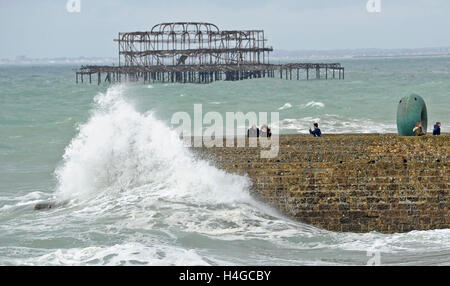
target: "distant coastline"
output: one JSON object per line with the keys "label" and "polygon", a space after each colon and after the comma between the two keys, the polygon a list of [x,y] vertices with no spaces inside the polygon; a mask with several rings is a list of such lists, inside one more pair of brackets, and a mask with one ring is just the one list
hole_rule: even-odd
{"label": "distant coastline", "polygon": [[271,59],[275,60],[312,59],[343,59],[366,58],[397,58],[420,57],[429,57],[450,56],[450,47],[440,47],[436,48],[429,48],[407,49],[352,49],[330,50],[317,50],[319,51],[309,50],[290,51],[284,50],[275,50],[272,55]]}
{"label": "distant coastline", "polygon": [[[445,57],[450,56],[450,47],[438,47],[434,48],[400,49],[351,49],[329,50],[298,50],[296,51],[279,49],[274,51],[269,60],[273,63],[276,61],[298,61],[321,60],[348,59],[393,58],[405,58],[428,57]],[[41,58],[31,58],[25,55],[20,55],[13,58],[0,58],[0,65],[36,65],[69,64],[78,65],[87,64],[110,65],[118,65],[116,57],[59,57],[51,58],[47,57]]]}
{"label": "distant coastline", "polygon": [[31,58],[21,55],[23,56],[18,56],[13,59],[0,59],[0,65],[53,65],[53,64],[57,65],[70,64],[77,65],[88,64],[92,64],[107,65],[116,64],[116,58],[112,57],[65,57],[47,58],[49,57],[43,58]]}
{"label": "distant coastline", "polygon": [[373,55],[357,56],[353,56],[353,58],[402,58],[421,57],[443,57],[450,56],[450,53],[445,53],[447,54],[426,54],[408,55],[391,55],[393,56],[385,55]]}

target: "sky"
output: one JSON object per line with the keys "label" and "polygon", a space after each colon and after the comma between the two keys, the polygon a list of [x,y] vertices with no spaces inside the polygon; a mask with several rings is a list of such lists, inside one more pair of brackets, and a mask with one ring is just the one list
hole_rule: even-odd
{"label": "sky", "polygon": [[14,58],[22,54],[32,58],[53,57],[117,57],[117,43],[112,42],[118,32],[141,31],[150,30],[153,25],[163,22],[190,21],[215,23],[221,30],[244,29],[263,29],[268,40],[268,44],[276,49],[289,50],[321,50],[379,48],[388,49],[409,48],[450,47],[450,0],[369,0],[381,2],[381,11],[377,13],[369,13],[366,7],[368,0],[212,0],[166,0],[162,1],[142,0],[80,0],[80,12],[70,13],[65,6],[69,0],[0,0],[0,58]]}

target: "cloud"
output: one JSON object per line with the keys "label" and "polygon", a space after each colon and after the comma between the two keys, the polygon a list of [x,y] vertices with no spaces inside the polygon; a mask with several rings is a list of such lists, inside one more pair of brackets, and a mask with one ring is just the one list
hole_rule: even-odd
{"label": "cloud", "polygon": [[19,54],[25,54],[36,57],[55,56],[115,56],[117,51],[112,39],[121,31],[149,30],[153,25],[161,22],[184,21],[202,21],[215,23],[222,29],[264,29],[269,40],[268,44],[278,49],[293,50],[363,48],[412,48],[436,46],[450,46],[450,40],[447,36],[450,25],[447,16],[450,12],[450,1],[440,0],[382,0],[382,12],[372,14],[365,11],[367,0],[312,0],[308,1],[288,0],[246,0],[208,1],[204,0],[190,1],[173,0],[159,1],[115,0],[81,0],[81,13],[67,13],[64,0],[20,1],[0,1],[0,32],[2,36],[2,45],[0,45],[0,57],[13,57]]}

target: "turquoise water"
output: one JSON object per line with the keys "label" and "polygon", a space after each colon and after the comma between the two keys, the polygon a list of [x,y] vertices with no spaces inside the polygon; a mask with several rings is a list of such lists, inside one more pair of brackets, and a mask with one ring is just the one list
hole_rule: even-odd
{"label": "turquoise water", "polygon": [[[398,99],[411,93],[421,94],[427,105],[430,131],[435,121],[442,121],[442,132],[450,132],[450,57],[422,58],[341,60],[346,69],[346,80],[301,81],[280,79],[258,79],[235,82],[217,82],[208,85],[186,84],[139,83],[116,86],[76,84],[72,66],[0,66],[0,265],[35,264],[67,265],[80,264],[219,265],[228,264],[326,265],[330,264],[365,265],[370,258],[366,250],[379,251],[383,264],[450,264],[450,233],[448,229],[388,235],[375,233],[361,234],[328,232],[284,218],[273,210],[253,200],[248,193],[250,183],[247,178],[224,173],[205,162],[196,160],[181,144],[170,123],[171,115],[181,110],[193,114],[193,103],[202,103],[203,113],[210,111],[224,112],[279,111],[281,133],[306,133],[313,122],[319,122],[323,133],[371,132],[387,133],[396,132],[395,117]],[[43,212],[33,212],[33,204],[48,199],[70,201],[65,207]]]}

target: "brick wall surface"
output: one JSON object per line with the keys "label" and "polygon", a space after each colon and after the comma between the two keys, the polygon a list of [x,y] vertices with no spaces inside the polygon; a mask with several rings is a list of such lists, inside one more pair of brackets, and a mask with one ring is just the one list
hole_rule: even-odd
{"label": "brick wall surface", "polygon": [[250,177],[253,183],[251,191],[254,197],[276,208],[286,215],[300,221],[333,231],[346,232],[362,232],[375,231],[387,233],[446,228],[450,227],[449,169],[450,135],[415,137],[401,137],[391,134],[370,134],[366,135],[346,134],[338,134],[315,138],[304,135],[280,135],[279,141],[280,149],[277,157],[270,159],[260,158],[260,148],[242,147],[223,148],[219,147],[205,148],[194,148],[195,153],[202,158],[210,160],[214,165],[231,173],[246,174]]}

